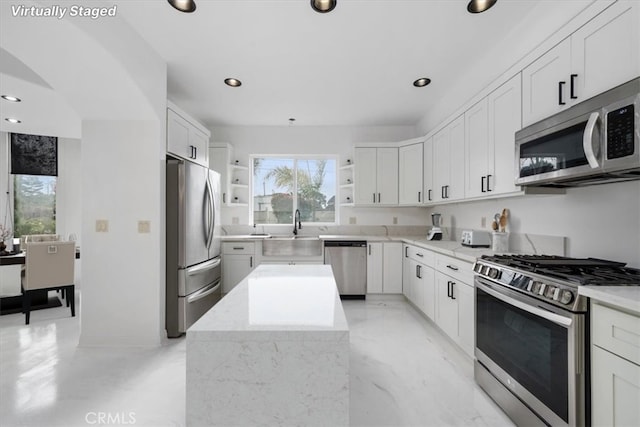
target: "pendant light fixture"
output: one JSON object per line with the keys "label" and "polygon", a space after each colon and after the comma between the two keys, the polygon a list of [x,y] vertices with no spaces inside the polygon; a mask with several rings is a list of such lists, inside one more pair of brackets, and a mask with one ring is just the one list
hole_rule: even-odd
{"label": "pendant light fixture", "polygon": [[177,10],[183,12],[187,13],[191,13],[195,11],[196,9],[196,5],[194,0],[168,0],[168,3]]}
{"label": "pendant light fixture", "polygon": [[494,6],[497,0],[472,0],[468,3],[467,8],[468,12],[473,14],[480,13],[484,12],[493,6]]}
{"label": "pendant light fixture", "polygon": [[337,0],[310,0],[311,5],[312,9],[319,13],[326,13],[330,12],[335,9],[337,4]]}

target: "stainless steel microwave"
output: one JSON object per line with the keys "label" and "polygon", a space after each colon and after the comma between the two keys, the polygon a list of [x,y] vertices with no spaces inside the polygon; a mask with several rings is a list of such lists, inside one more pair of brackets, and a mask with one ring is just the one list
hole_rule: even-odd
{"label": "stainless steel microwave", "polygon": [[516,133],[516,171],[515,184],[524,186],[570,187],[640,179],[640,77],[587,100],[553,116],[522,129]]}

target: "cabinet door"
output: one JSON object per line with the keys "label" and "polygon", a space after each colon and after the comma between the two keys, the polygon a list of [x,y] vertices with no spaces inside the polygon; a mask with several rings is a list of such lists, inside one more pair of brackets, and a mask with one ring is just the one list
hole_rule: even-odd
{"label": "cabinet door", "polygon": [[575,88],[574,93],[578,101],[582,101],[634,78],[640,75],[640,21],[639,16],[640,4],[636,1],[618,1],[586,24],[571,36],[572,72],[577,75],[574,79]]}
{"label": "cabinet door", "polygon": [[465,129],[465,125],[464,116],[460,116],[450,127],[450,150],[449,154],[450,168],[449,184],[445,190],[446,200],[455,200],[462,199],[466,196],[464,191],[465,183]]}
{"label": "cabinet door", "polygon": [[433,136],[433,184],[434,182],[432,195],[434,201],[441,201],[445,199],[445,186],[449,185],[450,163],[450,148],[449,144],[450,140],[450,131],[449,127],[446,127]]}
{"label": "cabinet door", "polygon": [[381,205],[398,205],[398,148],[377,148],[377,202]]}
{"label": "cabinet door", "polygon": [[[451,297],[451,291],[452,287],[451,283],[455,282],[452,278],[437,271],[435,275],[436,279],[436,322],[441,329],[450,337],[455,340],[457,340],[458,332],[458,304],[457,300]],[[454,291],[455,293],[455,285],[453,285]]]}
{"label": "cabinet door", "polygon": [[569,93],[571,60],[571,45],[568,37],[522,71],[523,87],[523,127],[541,120],[567,108],[571,102]]}
{"label": "cabinet door", "polygon": [[591,345],[592,399],[592,426],[636,426],[640,425],[640,373],[640,366],[630,362],[597,346]]}
{"label": "cabinet door", "polygon": [[208,139],[207,135],[202,132],[195,127],[191,126],[189,130],[189,145],[193,147],[193,161],[206,167],[209,167],[208,156]]}
{"label": "cabinet door", "polygon": [[411,282],[413,279],[413,272],[411,268],[411,261],[408,255],[408,246],[403,244],[402,261],[402,266],[403,270],[402,275],[402,291],[404,295],[407,299],[412,300],[411,288]]}
{"label": "cabinet door", "polygon": [[474,287],[458,281],[453,285],[453,293],[458,302],[458,343],[468,355],[473,357],[475,344],[475,331],[474,333],[475,316]]}
{"label": "cabinet door", "polygon": [[425,204],[431,203],[434,199],[434,174],[433,170],[434,166],[433,157],[434,157],[433,138],[429,138],[423,143],[423,190],[422,199]]}
{"label": "cabinet door", "polygon": [[383,243],[368,243],[367,252],[367,293],[383,293]]}
{"label": "cabinet door", "polygon": [[486,97],[465,112],[465,150],[466,180],[465,193],[466,197],[476,197],[485,195],[487,191],[486,183],[489,167],[489,158],[491,154],[489,148],[489,137],[488,102]]}
{"label": "cabinet door", "polygon": [[222,293],[228,293],[254,269],[255,265],[255,259],[253,255],[223,255],[222,264],[222,282],[223,286]]}
{"label": "cabinet door", "polygon": [[435,270],[432,268],[427,266],[423,266],[422,271],[422,277],[423,301],[422,308],[424,313],[431,319],[435,321],[436,298],[435,279]]}
{"label": "cabinet door", "polygon": [[422,191],[423,179],[423,144],[419,143],[399,148],[399,205],[416,205],[422,202],[423,195]]}
{"label": "cabinet door", "polygon": [[521,96],[521,74],[519,73],[488,96],[489,138],[489,173],[487,179],[487,186],[488,194],[501,194],[515,192],[519,189],[515,184],[516,169],[515,164],[515,132],[521,129],[521,113],[522,109]]}
{"label": "cabinet door", "polygon": [[377,163],[377,148],[355,148],[355,172],[355,196],[354,200],[355,204],[364,205],[370,205],[377,202],[377,189],[376,185]]}
{"label": "cabinet door", "polygon": [[192,159],[192,153],[189,142],[189,132],[191,126],[188,121],[183,118],[172,110],[167,109],[167,151],[180,157],[187,159]]}
{"label": "cabinet door", "polygon": [[402,294],[403,290],[402,283],[402,243],[392,242],[394,243],[383,243],[383,292],[393,294]]}
{"label": "cabinet door", "polygon": [[230,180],[228,175],[229,161],[229,152],[228,148],[222,147],[209,147],[209,168],[217,172],[221,175],[221,183],[222,201],[225,205],[229,200],[229,190]]}
{"label": "cabinet door", "polygon": [[425,271],[425,267],[421,264],[413,260],[412,261],[412,266],[413,278],[411,286],[412,286],[412,300],[413,304],[419,309],[424,312],[425,290],[424,283]]}

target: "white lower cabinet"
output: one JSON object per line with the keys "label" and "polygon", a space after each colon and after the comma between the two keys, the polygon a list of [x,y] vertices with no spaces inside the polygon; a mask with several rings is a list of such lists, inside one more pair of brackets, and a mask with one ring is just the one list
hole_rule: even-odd
{"label": "white lower cabinet", "polygon": [[222,293],[225,294],[229,292],[241,281],[256,267],[255,246],[255,242],[224,242],[222,245]]}
{"label": "white lower cabinet", "polygon": [[379,242],[370,242],[367,246],[367,293],[374,294],[402,294],[403,290],[402,271],[403,273],[402,254],[402,243],[396,242],[383,243]]}
{"label": "white lower cabinet", "polygon": [[640,426],[640,317],[595,303],[593,303],[591,313],[592,337],[591,356],[592,426]]}

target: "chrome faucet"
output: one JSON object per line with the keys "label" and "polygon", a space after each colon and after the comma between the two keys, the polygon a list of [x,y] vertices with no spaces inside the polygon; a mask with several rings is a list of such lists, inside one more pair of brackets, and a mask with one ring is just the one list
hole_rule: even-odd
{"label": "chrome faucet", "polygon": [[[294,216],[293,223],[293,234],[297,236],[298,232],[297,230],[302,228],[300,217],[301,214],[300,213],[299,209],[296,209]],[[297,223],[297,228],[296,225],[296,221]]]}

